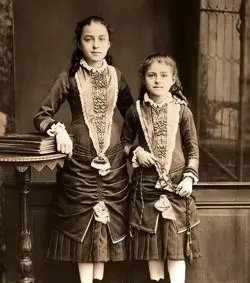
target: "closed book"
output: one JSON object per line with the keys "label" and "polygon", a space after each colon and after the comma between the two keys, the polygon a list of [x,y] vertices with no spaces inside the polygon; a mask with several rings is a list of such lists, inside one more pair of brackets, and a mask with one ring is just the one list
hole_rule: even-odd
{"label": "closed book", "polygon": [[0,152],[4,153],[23,154],[49,154],[56,153],[56,145],[55,138],[38,133],[12,133],[14,134],[3,135],[5,136],[0,136]]}

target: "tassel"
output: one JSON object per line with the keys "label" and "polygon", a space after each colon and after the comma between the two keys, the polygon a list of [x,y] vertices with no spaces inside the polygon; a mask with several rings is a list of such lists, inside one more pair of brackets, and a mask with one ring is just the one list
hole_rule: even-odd
{"label": "tassel", "polygon": [[191,234],[191,229],[188,229],[186,233],[186,257],[189,263],[191,264],[193,261],[192,243]]}
{"label": "tassel", "polygon": [[189,197],[187,198],[186,199],[186,220],[187,224],[186,239],[186,255],[187,261],[191,264],[193,260],[192,244],[191,231],[191,221],[190,204],[191,198]]}

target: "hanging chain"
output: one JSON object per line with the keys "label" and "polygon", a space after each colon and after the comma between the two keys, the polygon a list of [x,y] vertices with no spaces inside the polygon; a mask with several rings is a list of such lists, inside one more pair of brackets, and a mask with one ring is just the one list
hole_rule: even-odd
{"label": "hanging chain", "polygon": [[191,262],[192,264],[193,258],[192,247],[192,243],[191,226],[191,212],[190,207],[191,197],[187,197],[186,200],[186,223],[187,227],[186,236],[186,256],[190,264]]}

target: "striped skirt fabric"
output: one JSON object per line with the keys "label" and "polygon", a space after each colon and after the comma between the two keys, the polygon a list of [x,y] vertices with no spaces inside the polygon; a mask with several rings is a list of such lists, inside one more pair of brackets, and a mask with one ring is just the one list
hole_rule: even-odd
{"label": "striped skirt fabric", "polygon": [[[139,229],[132,228],[129,246],[130,260],[164,260],[168,259],[177,260],[181,260],[185,259],[186,237],[186,232],[181,233],[177,233],[173,224],[172,221],[166,220],[161,217],[159,220],[157,232],[153,234],[138,230]],[[191,229],[192,247],[193,257],[200,257],[200,251],[198,239],[198,227],[196,226]]]}
{"label": "striped skirt fabric", "polygon": [[58,230],[53,230],[51,237],[48,250],[47,257],[54,260],[72,262],[82,263],[87,262],[97,262],[118,261],[122,261],[126,259],[126,239],[114,244],[111,239],[107,226],[99,222],[93,220],[82,242],[77,241],[71,238],[62,232]]}

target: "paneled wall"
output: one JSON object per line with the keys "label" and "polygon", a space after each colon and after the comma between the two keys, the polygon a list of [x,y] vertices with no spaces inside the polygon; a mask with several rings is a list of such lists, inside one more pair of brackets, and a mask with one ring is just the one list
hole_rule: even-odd
{"label": "paneled wall", "polygon": [[[14,17],[15,23],[14,38],[15,42],[16,120],[16,127],[18,131],[33,131],[32,118],[42,99],[46,94],[56,74],[67,67],[72,48],[73,30],[77,21],[89,15],[99,15],[103,17],[111,24],[115,32],[111,50],[114,58],[114,65],[124,72],[135,98],[137,97],[138,81],[137,67],[142,58],[152,52],[161,50],[170,53],[177,59],[184,88],[193,108],[197,100],[197,76],[199,37],[199,1],[187,2],[183,1],[145,0],[136,1],[132,0],[115,1],[115,0],[92,1],[68,0],[61,1],[39,0],[33,1],[23,0],[14,2]],[[197,188],[197,202],[201,220],[200,229],[200,236],[201,248],[203,256],[187,269],[189,283],[222,283],[250,283],[249,267],[250,263],[249,229],[250,215],[250,184],[241,185],[240,183],[220,184],[201,184]],[[33,250],[34,274],[38,283],[71,282],[79,282],[76,266],[68,263],[63,264],[46,260],[46,252],[51,226],[50,202],[54,184],[44,184],[44,180],[49,180],[52,173],[45,169],[39,176],[33,174],[33,181],[43,182],[32,184],[29,198],[30,210],[30,221],[33,234]],[[16,257],[18,228],[18,189],[14,186],[8,186],[6,193],[7,262],[8,270],[8,281],[15,281],[19,279],[17,261]],[[107,268],[105,277],[107,282],[112,272],[116,271],[127,279],[127,265],[123,264],[118,268],[110,263]],[[148,277],[146,264],[142,263],[136,271],[141,273],[141,282]],[[59,118],[67,123],[70,119],[66,105],[59,114]],[[129,271],[133,270],[133,266],[129,266]]]}
{"label": "paneled wall", "polygon": [[[200,184],[196,190],[197,202],[201,221],[200,228],[200,242],[202,254],[201,258],[194,262],[193,266],[188,266],[187,272],[188,278],[187,283],[219,283],[223,282],[230,283],[250,283],[250,272],[249,268],[250,262],[250,184],[242,186],[236,184],[232,184],[226,189],[219,184],[210,185]],[[50,230],[51,216],[49,207],[52,193],[54,186],[50,184],[33,184],[31,187],[31,192],[29,197],[31,229],[33,233],[33,251],[34,273],[38,283],[47,283],[58,282],[62,283],[73,282],[79,282],[77,270],[75,265],[67,263],[59,263],[45,260]],[[18,204],[17,191],[15,187],[8,187],[7,192],[7,200],[6,204],[7,210],[7,229],[8,235],[7,240],[8,254],[7,252],[8,274],[9,281],[13,281],[18,279],[16,253],[17,246],[18,218]],[[142,278],[147,278],[148,273],[146,264],[143,263],[135,270],[141,274],[141,278],[140,282],[144,282]],[[111,273],[116,269],[113,264],[109,264],[105,278],[108,282]],[[123,264],[120,268],[119,274],[123,274],[124,280],[127,278],[127,265]],[[130,266],[131,271],[134,266]]]}
{"label": "paneled wall", "polygon": [[[151,52],[163,51],[172,55],[176,58],[185,87],[186,93],[190,98],[195,97],[196,81],[196,75],[197,66],[196,57],[198,57],[196,37],[199,33],[197,5],[198,0],[189,5],[182,7],[173,1],[157,0],[142,0],[138,1],[130,0],[109,0],[101,1],[95,0],[91,1],[71,0],[39,0],[33,1],[23,0],[14,2],[14,11],[15,29],[14,27],[16,100],[15,106],[16,110],[16,129],[20,132],[34,131],[32,120],[42,100],[47,94],[56,75],[64,69],[67,69],[73,46],[73,34],[76,22],[90,15],[100,15],[110,24],[114,31],[112,42],[111,51],[115,66],[123,72],[131,89],[134,98],[138,97],[139,82],[138,67],[142,59]],[[68,124],[71,119],[68,106],[66,102],[57,115],[57,119]],[[33,181],[55,180],[49,171],[45,171],[40,174],[33,174]]]}
{"label": "paneled wall", "polygon": [[[125,0],[120,1],[112,0],[101,1],[97,0],[88,1],[74,0],[53,0],[39,0],[33,1],[23,0],[14,2],[14,12],[15,28],[14,33],[15,45],[16,89],[16,125],[18,131],[33,131],[32,118],[40,104],[42,99],[47,93],[56,75],[63,70],[67,68],[73,48],[73,39],[76,22],[90,15],[100,15],[110,24],[114,31],[112,42],[111,51],[115,66],[123,71],[135,98],[138,94],[138,75],[137,71],[139,64],[143,57],[153,52],[162,50],[172,53],[173,45],[172,35],[171,16],[173,8],[167,1],[139,0],[141,1]],[[67,122],[70,118],[66,107],[60,112],[60,118]]]}

